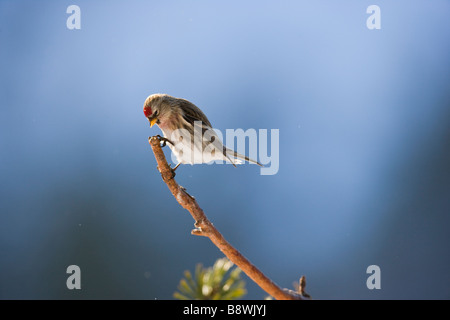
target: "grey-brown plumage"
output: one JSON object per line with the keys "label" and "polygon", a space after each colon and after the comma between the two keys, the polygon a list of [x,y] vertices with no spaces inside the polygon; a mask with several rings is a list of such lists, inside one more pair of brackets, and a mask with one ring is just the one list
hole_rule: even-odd
{"label": "grey-brown plumage", "polygon": [[148,97],[144,104],[144,113],[150,122],[150,126],[157,124],[162,131],[165,137],[174,143],[168,145],[177,158],[179,162],[177,166],[182,163],[205,163],[216,160],[222,160],[231,162],[234,166],[238,163],[241,163],[240,159],[263,166],[260,163],[225,147],[222,143],[217,135],[214,131],[210,122],[204,113],[195,105],[189,101],[181,98],[176,98],[166,94],[153,94]]}

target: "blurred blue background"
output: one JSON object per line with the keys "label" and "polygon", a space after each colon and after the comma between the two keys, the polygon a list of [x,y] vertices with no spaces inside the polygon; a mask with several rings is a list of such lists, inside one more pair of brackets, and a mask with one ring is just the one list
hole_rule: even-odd
{"label": "blurred blue background", "polygon": [[[450,37],[448,1],[226,1],[1,1],[0,8],[0,299],[170,299],[186,269],[193,270],[198,261],[209,267],[222,255],[208,239],[190,235],[194,220],[178,205],[159,175],[147,137],[161,132],[155,127],[150,129],[141,109],[147,95],[160,92],[187,99],[203,109],[216,129],[280,129],[280,171],[274,176],[261,176],[257,166],[185,165],[177,170],[177,181],[191,193],[225,237],[280,286],[289,288],[302,274],[307,276],[307,292],[317,299],[450,299]],[[66,289],[66,267],[73,264],[81,267],[82,290]],[[381,290],[366,289],[366,268],[373,263],[381,267]],[[81,30],[66,29],[67,7],[73,3],[81,7]],[[381,30],[368,30],[366,8],[373,3],[381,7]],[[246,276],[248,299],[261,299],[267,295]]]}

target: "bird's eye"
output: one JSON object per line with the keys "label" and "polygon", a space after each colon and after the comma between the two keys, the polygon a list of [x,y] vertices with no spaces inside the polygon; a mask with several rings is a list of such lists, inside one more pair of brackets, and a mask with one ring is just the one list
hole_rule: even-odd
{"label": "bird's eye", "polygon": [[156,117],[158,114],[158,110],[155,110],[153,116],[154,117]]}

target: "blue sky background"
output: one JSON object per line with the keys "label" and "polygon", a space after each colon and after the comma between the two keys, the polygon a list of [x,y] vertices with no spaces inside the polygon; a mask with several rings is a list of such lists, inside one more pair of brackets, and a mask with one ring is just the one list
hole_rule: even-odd
{"label": "blue sky background", "polygon": [[[0,299],[171,299],[184,270],[193,270],[197,262],[210,266],[222,254],[206,238],[189,235],[194,223],[190,215],[177,204],[160,177],[147,138],[161,131],[150,127],[141,110],[146,97],[153,93],[166,93],[192,101],[204,111],[216,129],[280,129],[280,171],[274,176],[260,176],[258,166],[188,165],[178,168],[176,180],[192,194],[223,235],[277,284],[289,288],[302,275],[307,275],[307,290],[315,299],[450,299],[450,29],[448,25],[450,5],[449,1],[226,1],[1,1],[0,8]],[[66,267],[73,264],[81,266],[83,290],[69,291],[66,287]],[[381,267],[381,290],[366,289],[366,268],[373,263]],[[81,7],[81,30],[66,29],[67,7],[73,3]],[[368,30],[366,8],[373,3],[381,7],[381,30]],[[247,277],[247,299],[262,299],[266,294]]]}

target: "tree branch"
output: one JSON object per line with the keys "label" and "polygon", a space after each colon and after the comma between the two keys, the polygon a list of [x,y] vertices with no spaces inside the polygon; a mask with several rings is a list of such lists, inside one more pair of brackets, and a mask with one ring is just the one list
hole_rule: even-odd
{"label": "tree branch", "polygon": [[296,292],[292,290],[282,289],[266,276],[237,250],[233,246],[229,244],[219,231],[214,227],[196,201],[194,197],[188,194],[185,189],[176,182],[174,178],[175,174],[167,162],[163,151],[161,147],[161,140],[165,145],[165,140],[159,136],[154,136],[149,138],[149,142],[152,148],[154,154],[163,180],[166,184],[175,198],[182,207],[189,211],[195,221],[195,228],[191,233],[195,235],[208,237],[222,252],[250,278],[272,297],[279,300],[301,300],[310,298],[304,293],[304,286],[302,286],[302,291]]}

